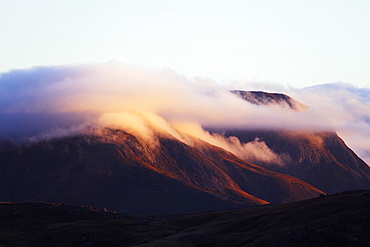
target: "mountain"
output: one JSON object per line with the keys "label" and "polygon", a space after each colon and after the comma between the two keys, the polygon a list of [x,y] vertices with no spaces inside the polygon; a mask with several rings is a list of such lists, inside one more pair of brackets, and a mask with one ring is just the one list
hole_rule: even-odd
{"label": "mountain", "polygon": [[0,224],[1,228],[0,243],[5,246],[113,246],[243,246],[247,247],[312,246],[322,247],[329,246],[346,247],[350,246],[363,247],[370,245],[369,225],[370,215],[370,191],[353,191],[286,204],[259,206],[225,211],[183,215],[162,215],[140,216],[123,213],[110,212],[105,210],[73,205],[42,203],[0,203]]}
{"label": "mountain", "polygon": [[[273,203],[285,203],[312,198],[322,194],[355,189],[370,189],[370,168],[333,132],[320,132],[289,130],[225,129],[213,130],[230,145],[240,144],[239,157],[222,148],[174,128],[162,123],[154,116],[155,122],[139,114],[135,117],[141,121],[144,135],[113,128],[105,128],[89,129],[77,135],[20,145],[3,141],[0,145],[0,200],[17,202],[32,201],[43,201],[91,206],[122,212],[146,214],[203,212],[209,210],[220,210]],[[238,92],[239,95],[249,95],[247,102],[254,96],[254,102],[262,107],[269,107],[274,103],[298,111],[299,103],[285,95],[259,92]],[[278,164],[265,159],[241,160],[240,150],[247,151],[247,144],[259,139],[258,155],[262,157],[267,149],[270,153],[282,158]]]}
{"label": "mountain", "polygon": [[197,212],[271,203],[279,203],[295,201],[314,197],[323,192],[295,177],[274,172],[241,160],[234,155],[222,149],[195,138],[198,147],[192,147],[174,138],[158,134],[156,143],[154,144],[136,137],[121,130],[115,130],[106,128],[96,133],[68,137],[35,143],[29,146],[22,146],[0,151],[0,200],[20,202],[27,201],[44,201],[92,206],[118,211],[141,213],[164,213]]}

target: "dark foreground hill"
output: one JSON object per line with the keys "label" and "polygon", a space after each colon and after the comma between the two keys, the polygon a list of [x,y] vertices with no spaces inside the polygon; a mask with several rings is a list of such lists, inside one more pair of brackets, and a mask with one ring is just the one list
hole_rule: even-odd
{"label": "dark foreground hill", "polygon": [[199,214],[177,215],[138,216],[101,210],[80,206],[74,206],[38,202],[34,203],[0,203],[0,246],[157,246],[264,246],[333,246],[337,247],[344,246],[370,246],[370,196],[369,191],[352,191],[308,200],[285,204],[260,206],[217,212],[211,212]]}

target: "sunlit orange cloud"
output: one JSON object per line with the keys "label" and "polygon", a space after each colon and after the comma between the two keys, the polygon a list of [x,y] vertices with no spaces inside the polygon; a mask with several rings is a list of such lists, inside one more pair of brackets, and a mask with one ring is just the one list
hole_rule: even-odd
{"label": "sunlit orange cloud", "polygon": [[257,139],[248,143],[242,143],[235,137],[229,137],[227,138],[218,134],[211,134],[203,129],[200,124],[192,123],[169,123],[158,115],[149,112],[139,111],[132,112],[106,113],[99,120],[99,124],[104,126],[123,129],[123,130],[136,136],[154,148],[159,144],[158,139],[159,136],[176,139],[195,148],[202,150],[202,145],[199,145],[198,139],[202,140],[208,143],[222,148],[234,154],[245,161],[252,162],[256,162],[273,163],[277,165],[285,165],[283,164],[291,159],[288,155],[281,154],[279,155],[270,150],[264,142]]}

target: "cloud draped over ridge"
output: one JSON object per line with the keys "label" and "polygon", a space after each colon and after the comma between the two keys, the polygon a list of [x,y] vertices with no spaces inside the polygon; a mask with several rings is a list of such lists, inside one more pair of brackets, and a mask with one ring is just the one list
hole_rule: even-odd
{"label": "cloud draped over ridge", "polygon": [[297,97],[304,103],[315,109],[319,114],[324,116],[330,123],[341,138],[343,138],[347,145],[351,148],[368,164],[370,164],[370,88],[359,88],[347,83],[333,83],[329,84],[323,84],[298,90],[291,91],[291,95]]}
{"label": "cloud draped over ridge", "polygon": [[[361,125],[356,124],[356,128],[361,127],[364,131],[368,130],[370,116],[368,115],[369,101],[358,98],[356,92],[340,91],[341,95],[333,89],[328,94],[317,94],[322,88],[313,88],[305,90],[291,90],[291,96],[310,106],[308,110],[297,112],[282,108],[257,106],[247,103],[228,91],[228,89],[242,89],[249,90],[249,88],[230,88],[222,86],[210,80],[196,78],[192,80],[180,75],[169,69],[158,70],[137,66],[124,65],[116,63],[89,65],[37,67],[23,70],[14,70],[0,75],[0,138],[17,136],[49,138],[77,133],[89,126],[122,126],[128,130],[144,133],[148,131],[147,124],[143,124],[143,117],[139,117],[135,112],[146,112],[144,119],[162,128],[176,138],[174,123],[191,124],[202,127],[243,128],[262,128],[324,130],[338,129],[344,133],[356,132],[352,125],[358,117],[364,120]],[[200,134],[199,129],[194,128],[195,134],[209,142],[223,147],[235,145],[241,150],[258,150],[273,159],[273,154],[258,140],[247,145],[230,140],[214,141],[219,137],[213,136],[206,132]],[[337,102],[347,92],[343,103],[348,107],[343,109],[335,108]],[[337,115],[328,115],[326,111],[334,111]],[[239,152],[234,148],[234,153]]]}

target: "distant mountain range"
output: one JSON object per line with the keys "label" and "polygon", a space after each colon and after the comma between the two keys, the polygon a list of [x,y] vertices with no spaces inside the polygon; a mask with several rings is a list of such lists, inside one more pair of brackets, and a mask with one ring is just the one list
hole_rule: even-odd
{"label": "distant mountain range", "polygon": [[[211,130],[225,137],[237,137],[241,143],[248,143],[256,139],[261,140],[276,154],[286,157],[281,165],[271,162],[243,160],[225,149],[210,144],[194,136],[190,136],[180,132],[178,134],[191,141],[190,145],[172,136],[154,131],[156,140],[155,144],[120,129],[106,128],[89,130],[86,133],[38,142],[27,145],[15,145],[3,142],[0,154],[0,200],[16,202],[35,201],[43,201],[91,206],[115,211],[144,214],[201,212],[211,210],[219,210],[272,203],[285,203],[317,197],[321,194],[332,193],[348,190],[370,188],[370,167],[353,152],[346,145],[334,132],[294,131],[270,129],[215,129]],[[246,104],[251,103],[264,106],[271,104],[285,106],[296,111],[302,111],[307,107],[286,95],[260,92],[232,91],[237,95],[246,100]]]}

